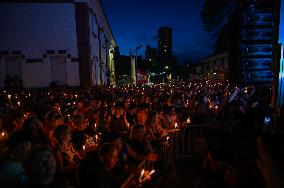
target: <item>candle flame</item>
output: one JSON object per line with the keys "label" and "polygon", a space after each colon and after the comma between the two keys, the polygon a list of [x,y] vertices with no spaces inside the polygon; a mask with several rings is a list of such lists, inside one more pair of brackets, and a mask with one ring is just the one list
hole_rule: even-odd
{"label": "candle flame", "polygon": [[178,128],[178,126],[176,122],[175,124],[175,128]]}
{"label": "candle flame", "polygon": [[189,116],[186,122],[189,124],[191,123],[191,118]]}
{"label": "candle flame", "polygon": [[154,168],[149,174],[150,177],[154,172],[155,174],[155,172]]}

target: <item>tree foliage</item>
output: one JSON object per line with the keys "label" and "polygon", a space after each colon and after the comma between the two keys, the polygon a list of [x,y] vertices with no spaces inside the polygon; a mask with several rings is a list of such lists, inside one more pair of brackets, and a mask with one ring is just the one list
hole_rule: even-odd
{"label": "tree foliage", "polygon": [[205,0],[205,2],[200,13],[204,30],[216,36],[222,28],[222,27],[226,22],[231,14],[237,9],[239,4],[239,0]]}

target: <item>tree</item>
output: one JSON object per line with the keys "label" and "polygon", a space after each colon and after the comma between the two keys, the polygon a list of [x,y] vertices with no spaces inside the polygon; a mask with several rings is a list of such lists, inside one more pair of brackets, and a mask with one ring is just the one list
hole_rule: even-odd
{"label": "tree", "polygon": [[226,24],[228,18],[238,7],[238,1],[240,0],[205,0],[205,2],[200,13],[202,20],[203,25],[203,29],[208,32],[213,34],[213,36],[217,36],[224,24]]}

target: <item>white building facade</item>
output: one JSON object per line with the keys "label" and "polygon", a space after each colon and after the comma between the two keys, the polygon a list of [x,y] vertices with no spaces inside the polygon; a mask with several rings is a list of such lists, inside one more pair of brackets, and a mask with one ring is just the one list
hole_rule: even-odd
{"label": "white building facade", "polygon": [[47,87],[52,83],[62,86],[89,86],[107,84],[114,84],[114,69],[113,52],[116,45],[112,32],[99,0],[71,1],[51,1],[36,3],[0,3],[0,21],[1,25],[0,34],[0,87],[3,87],[7,76],[11,78],[19,78],[23,83],[23,87],[29,88],[38,87]]}

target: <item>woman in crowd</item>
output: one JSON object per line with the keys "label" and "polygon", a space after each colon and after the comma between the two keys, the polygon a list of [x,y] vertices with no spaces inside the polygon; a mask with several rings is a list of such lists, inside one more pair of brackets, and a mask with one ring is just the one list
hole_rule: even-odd
{"label": "woman in crowd", "polygon": [[150,140],[151,143],[157,147],[159,144],[167,134],[166,130],[163,129],[160,124],[159,117],[158,113],[154,111],[149,111],[147,118],[145,122],[145,126],[146,132],[149,136]]}
{"label": "woman in crowd", "polygon": [[47,113],[46,118],[46,124],[44,128],[45,128],[45,131],[47,135],[51,142],[51,144],[53,147],[56,143],[56,138],[54,136],[54,132],[56,127],[62,124],[63,124],[63,117],[56,111],[49,111],[51,112]]}
{"label": "woman in crowd", "polygon": [[29,117],[24,121],[23,128],[22,130],[26,132],[26,133],[29,137],[33,145],[33,147],[37,147],[42,146],[50,147],[51,145],[50,141],[48,137],[45,133],[43,126],[43,125],[39,120],[38,118],[34,117]]}
{"label": "woman in crowd", "polygon": [[76,179],[77,167],[79,163],[81,158],[71,141],[71,133],[69,127],[66,125],[59,125],[55,130],[54,134],[57,141],[57,144],[54,149],[54,156],[55,156],[57,172],[60,174],[64,174],[69,180],[72,184],[77,184]]}
{"label": "woman in crowd", "polygon": [[[137,154],[142,155],[147,155],[154,151],[153,150],[148,137],[145,132],[145,127],[142,125],[135,124],[131,129],[130,138],[128,143],[129,145]],[[129,158],[129,162],[136,165],[140,163],[142,161],[134,157],[130,156]]]}

